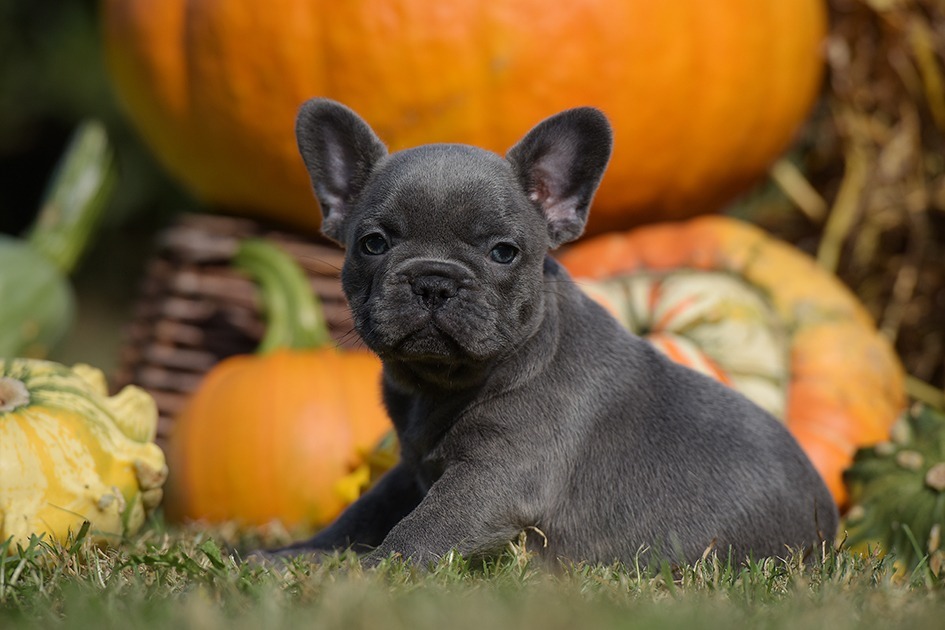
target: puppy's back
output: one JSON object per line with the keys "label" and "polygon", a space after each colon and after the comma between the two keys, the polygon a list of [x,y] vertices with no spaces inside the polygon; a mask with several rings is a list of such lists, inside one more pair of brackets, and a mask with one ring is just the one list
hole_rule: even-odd
{"label": "puppy's back", "polygon": [[594,547],[577,555],[606,562],[614,559],[631,560],[641,546],[648,546],[679,560],[695,560],[711,545],[724,554],[730,548],[737,557],[783,555],[787,548],[808,548],[834,536],[838,519],[836,507],[823,481],[794,438],[779,421],[734,390],[666,358],[645,341],[627,332],[596,304],[585,298],[563,302],[576,312],[564,314],[566,334],[562,342],[600,350],[580,353],[585,365],[568,367],[568,373],[583,372],[583,392],[576,395],[591,426],[579,434],[581,443],[571,461],[571,475],[557,505],[570,516],[560,519],[564,546],[587,545]]}

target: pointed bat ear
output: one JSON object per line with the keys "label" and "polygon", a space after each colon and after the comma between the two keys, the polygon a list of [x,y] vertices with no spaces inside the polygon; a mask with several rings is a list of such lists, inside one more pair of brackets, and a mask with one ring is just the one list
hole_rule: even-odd
{"label": "pointed bat ear", "polygon": [[610,125],[603,113],[594,108],[584,107],[564,111],[541,122],[507,153],[507,157],[528,197],[540,210],[546,219],[552,249],[581,235],[586,223],[590,204],[609,160],[612,147],[612,133]]}
{"label": "pointed bat ear", "polygon": [[387,149],[366,122],[350,109],[329,99],[316,98],[308,101],[300,108],[296,123],[296,134],[299,150],[307,169],[323,215],[322,232],[325,236],[343,244],[345,228],[351,206],[367,181],[376,163],[387,154]]}

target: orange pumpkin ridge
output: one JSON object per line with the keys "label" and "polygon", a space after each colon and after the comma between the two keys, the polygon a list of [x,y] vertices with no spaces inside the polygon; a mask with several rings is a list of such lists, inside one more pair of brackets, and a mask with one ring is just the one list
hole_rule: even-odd
{"label": "orange pumpkin ridge", "polygon": [[682,218],[715,210],[763,174],[789,143],[813,102],[821,82],[827,13],[824,0],[673,0],[565,0],[549,4],[538,0],[445,0],[436,4],[414,0],[270,0],[264,3],[251,0],[103,0],[102,13],[106,61],[117,92],[132,121],[167,169],[209,205],[244,212],[316,231],[319,220],[308,178],[294,148],[293,122],[300,103],[313,96],[333,97],[358,111],[394,151],[430,142],[463,142],[503,153],[541,119],[569,107],[589,105],[601,108],[612,120],[617,147],[590,216],[589,234],[659,219]]}

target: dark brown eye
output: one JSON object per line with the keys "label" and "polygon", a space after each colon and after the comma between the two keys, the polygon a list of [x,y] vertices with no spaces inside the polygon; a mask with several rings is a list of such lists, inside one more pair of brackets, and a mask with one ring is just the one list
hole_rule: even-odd
{"label": "dark brown eye", "polygon": [[518,249],[512,245],[507,243],[500,243],[493,248],[490,253],[491,260],[501,264],[509,264],[517,257]]}
{"label": "dark brown eye", "polygon": [[361,239],[360,244],[361,251],[365,254],[370,255],[381,255],[387,252],[389,248],[389,246],[385,237],[379,233],[373,233],[367,235]]}

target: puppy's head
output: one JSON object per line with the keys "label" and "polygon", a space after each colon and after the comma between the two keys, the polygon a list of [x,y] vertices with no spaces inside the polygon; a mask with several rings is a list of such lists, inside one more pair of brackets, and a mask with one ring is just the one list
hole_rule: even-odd
{"label": "puppy's head", "polygon": [[427,145],[390,154],[368,125],[351,110],[327,99],[313,99],[301,107],[296,127],[299,146],[323,213],[322,233],[347,248],[342,283],[354,316],[355,326],[367,345],[386,362],[407,362],[437,370],[486,364],[511,353],[540,327],[544,311],[543,263],[548,250],[581,235],[590,204],[611,152],[611,130],[604,115],[589,107],[565,111],[540,123],[509,151],[505,158],[471,146],[443,144]]}

